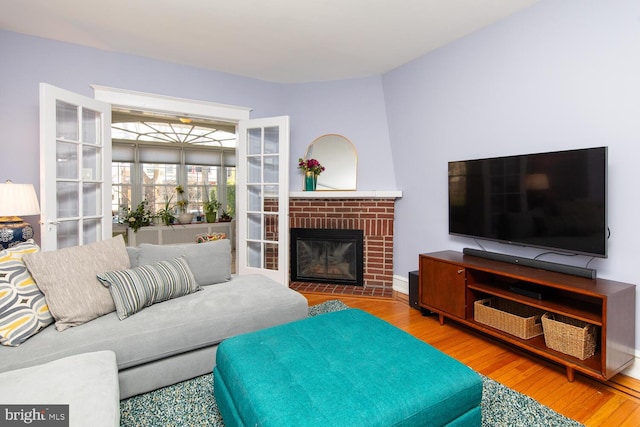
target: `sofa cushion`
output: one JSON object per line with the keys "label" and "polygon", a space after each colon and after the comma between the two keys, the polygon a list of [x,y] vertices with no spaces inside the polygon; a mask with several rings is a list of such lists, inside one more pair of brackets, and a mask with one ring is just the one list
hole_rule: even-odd
{"label": "sofa cushion", "polygon": [[223,239],[201,243],[194,243],[171,245],[164,245],[142,244],[139,246],[140,250],[138,258],[139,265],[151,264],[156,262],[180,257],[184,257],[189,265],[198,284],[203,286],[225,282],[231,278],[231,248],[229,239]]}
{"label": "sofa cushion", "polygon": [[197,292],[159,304],[153,305],[121,322],[115,312],[105,315],[82,325],[59,332],[51,326],[41,331],[37,336],[18,347],[0,347],[0,372],[41,363],[74,354],[109,349],[115,351],[120,370],[214,345],[231,336],[307,317],[308,308],[307,300],[300,294],[262,275],[245,275],[234,277],[231,281],[212,286],[208,286]]}
{"label": "sofa cushion", "polygon": [[28,240],[13,247],[0,251],[0,343],[9,346],[17,346],[49,324],[53,323],[53,318],[50,313],[44,297],[29,273],[22,259],[25,254],[39,252],[40,248],[33,240]]}
{"label": "sofa cushion", "polygon": [[118,317],[122,320],[153,304],[183,296],[196,291],[199,287],[189,267],[184,258],[174,258],[176,259],[141,266],[131,269],[101,273],[97,276],[109,289],[114,301]]}
{"label": "sofa cushion", "polygon": [[56,321],[56,328],[61,331],[73,326],[79,325],[115,310],[115,305],[108,289],[101,284],[96,275],[105,271],[129,269],[129,259],[122,235],[116,237],[87,245],[59,249],[54,251],[47,251],[25,255],[24,260],[36,283],[44,294],[50,310]]}
{"label": "sofa cushion", "polygon": [[135,247],[127,246],[126,248],[128,256],[129,256],[130,264],[130,268],[134,268],[139,266],[139,257],[140,251],[139,247]]}
{"label": "sofa cushion", "polygon": [[[74,427],[95,426],[119,426],[120,416],[118,374],[115,355],[111,350],[81,354],[56,360],[32,367],[0,373],[0,400],[1,404],[40,405],[65,404],[69,406],[68,426]],[[33,425],[63,425],[56,423],[44,423],[34,422]]]}

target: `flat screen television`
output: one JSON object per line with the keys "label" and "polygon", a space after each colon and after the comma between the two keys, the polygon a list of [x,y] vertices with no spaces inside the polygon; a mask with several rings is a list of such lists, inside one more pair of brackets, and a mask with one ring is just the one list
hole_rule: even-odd
{"label": "flat screen television", "polygon": [[449,234],[518,245],[535,247],[563,253],[581,254],[605,258],[607,254],[607,147],[591,148],[448,162],[449,199]]}

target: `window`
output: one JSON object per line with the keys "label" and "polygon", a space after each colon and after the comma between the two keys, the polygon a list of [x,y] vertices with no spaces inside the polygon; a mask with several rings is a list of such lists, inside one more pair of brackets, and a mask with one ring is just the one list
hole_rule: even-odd
{"label": "window", "polygon": [[112,162],[112,214],[113,222],[117,223],[122,212],[121,207],[131,206],[132,197],[131,178],[132,163],[116,162]]}
{"label": "window", "polygon": [[179,165],[175,164],[149,163],[143,163],[141,166],[142,173],[141,192],[142,193],[141,200],[147,200],[149,209],[153,213],[157,212],[165,207],[167,203],[175,203],[175,188],[178,184],[177,178]]}
{"label": "window", "polygon": [[220,200],[218,188],[218,166],[194,165],[187,165],[187,183],[188,199],[190,202],[189,207],[190,211],[202,212],[202,202],[208,199],[212,191],[217,200]]}
{"label": "window", "polygon": [[235,155],[236,137],[234,125],[171,117],[153,117],[151,121],[147,116],[114,111],[112,127],[112,207],[114,222],[129,208],[133,209],[143,200],[147,200],[150,211],[154,213],[169,206],[174,208],[177,201],[176,186],[182,185],[189,203],[187,210],[197,216],[202,213],[203,202],[207,200],[212,191],[221,203],[222,209],[233,215],[235,211]]}

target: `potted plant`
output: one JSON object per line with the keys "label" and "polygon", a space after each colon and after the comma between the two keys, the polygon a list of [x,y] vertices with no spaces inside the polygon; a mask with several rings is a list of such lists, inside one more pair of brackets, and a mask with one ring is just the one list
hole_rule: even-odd
{"label": "potted plant", "polygon": [[219,220],[221,222],[230,222],[232,219],[231,215],[225,210],[223,210]]}
{"label": "potted plant", "polygon": [[178,195],[178,201],[176,202],[179,212],[178,217],[178,221],[182,224],[190,224],[193,218],[193,214],[187,212],[187,210],[189,203],[187,198],[186,198],[184,189],[181,184],[176,187],[176,191]]}
{"label": "potted plant", "polygon": [[209,196],[209,199],[203,203],[203,210],[204,210],[207,223],[215,223],[218,211],[221,205],[221,204],[216,198],[215,191],[212,189]]}
{"label": "potted plant", "polygon": [[165,203],[164,208],[158,211],[157,215],[166,226],[172,226],[176,218],[173,213],[173,209],[170,205],[173,195],[170,197],[165,196]]}
{"label": "potted plant", "polygon": [[152,217],[151,213],[147,207],[148,203],[146,199],[139,203],[135,210],[128,207],[127,212],[122,222],[135,231],[136,233],[140,227],[150,225]]}

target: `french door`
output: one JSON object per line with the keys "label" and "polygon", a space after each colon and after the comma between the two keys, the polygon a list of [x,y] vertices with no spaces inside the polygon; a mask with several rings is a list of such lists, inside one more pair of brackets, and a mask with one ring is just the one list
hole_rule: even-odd
{"label": "french door", "polygon": [[41,246],[44,251],[90,243],[111,237],[112,230],[111,215],[111,105],[46,84],[40,83],[40,164]]}
{"label": "french door", "polygon": [[248,120],[250,109],[94,86],[97,100],[92,99],[45,84],[40,86],[41,142],[41,208],[42,246],[46,251],[111,238],[111,105],[150,109],[197,117],[210,117],[238,123],[237,173],[237,270],[239,274],[261,273],[284,285],[288,285],[289,249],[288,197],[289,189],[289,118],[285,116],[271,118]]}
{"label": "french door", "polygon": [[289,187],[289,116],[239,121],[238,129],[237,208],[238,239],[237,244],[237,265],[239,274],[260,273],[288,287],[289,245],[289,203],[288,199]]}

